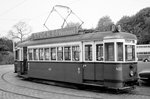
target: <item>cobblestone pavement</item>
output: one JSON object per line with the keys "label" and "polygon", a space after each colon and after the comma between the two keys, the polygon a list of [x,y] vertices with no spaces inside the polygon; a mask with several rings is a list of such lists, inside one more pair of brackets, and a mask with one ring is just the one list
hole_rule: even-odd
{"label": "cobblestone pavement", "polygon": [[13,73],[13,65],[10,65],[6,66],[0,66],[0,99],[150,99],[150,87],[137,87],[137,89],[135,91],[136,94],[123,93],[117,94],[116,94],[109,92],[85,90],[80,90],[71,88],[67,88],[58,86],[54,86],[50,85],[42,84],[24,80],[20,79],[22,78],[17,77],[15,73]]}

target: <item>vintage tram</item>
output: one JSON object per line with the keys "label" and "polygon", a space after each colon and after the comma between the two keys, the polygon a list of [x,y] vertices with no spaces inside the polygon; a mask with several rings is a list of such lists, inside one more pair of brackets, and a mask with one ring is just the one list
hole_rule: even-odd
{"label": "vintage tram", "polygon": [[104,32],[81,30],[75,27],[67,28],[35,33],[32,34],[32,39],[19,44],[15,48],[15,71],[19,76],[27,78],[35,78],[56,81],[71,83],[83,85],[103,86],[108,88],[119,89],[129,89],[133,88],[136,84],[138,80],[136,50],[136,45],[137,39],[135,35],[128,33],[122,32],[116,29],[112,31]]}

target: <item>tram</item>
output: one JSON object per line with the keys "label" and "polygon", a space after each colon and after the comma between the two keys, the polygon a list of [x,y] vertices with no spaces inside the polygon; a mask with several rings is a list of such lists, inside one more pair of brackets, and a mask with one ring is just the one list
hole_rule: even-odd
{"label": "tram", "polygon": [[135,85],[136,85],[138,81],[136,48],[137,39],[136,36],[130,33],[120,32],[117,27],[111,31],[104,32],[81,30],[75,27],[70,27],[72,28],[67,28],[48,31],[41,32],[32,34],[32,39],[28,41],[18,44],[15,49],[15,71],[19,76],[27,78],[36,78],[46,80],[64,82],[83,85],[101,86],[109,88],[118,89],[133,89]]}

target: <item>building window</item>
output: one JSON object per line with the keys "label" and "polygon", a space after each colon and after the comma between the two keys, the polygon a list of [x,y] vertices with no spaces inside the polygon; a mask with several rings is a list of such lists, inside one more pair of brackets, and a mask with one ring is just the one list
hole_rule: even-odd
{"label": "building window", "polygon": [[72,61],[79,61],[80,59],[80,50],[79,46],[72,46]]}
{"label": "building window", "polygon": [[56,48],[51,48],[51,60],[56,60]]}
{"label": "building window", "polygon": [[126,54],[125,58],[126,56],[126,61],[135,61],[135,46],[133,45],[125,45],[125,56]]}
{"label": "building window", "polygon": [[92,45],[85,45],[85,61],[92,61]]}
{"label": "building window", "polygon": [[33,60],[32,54],[33,56],[33,50],[32,49],[28,49],[28,60]]}
{"label": "building window", "polygon": [[106,43],[105,46],[105,60],[108,61],[114,61],[114,43]]}
{"label": "building window", "polygon": [[63,47],[57,47],[57,60],[63,60]]}
{"label": "building window", "polygon": [[65,60],[71,60],[71,47],[64,47],[64,52]]}
{"label": "building window", "polygon": [[117,42],[117,61],[123,61],[123,43],[119,42]]}
{"label": "building window", "polygon": [[50,52],[49,48],[44,48],[44,56],[45,60],[49,60],[50,58]]}
{"label": "building window", "polygon": [[100,44],[96,45],[96,60],[99,61],[103,61],[103,44]]}
{"label": "building window", "polygon": [[38,49],[37,48],[33,50],[33,52],[34,60],[38,60]]}

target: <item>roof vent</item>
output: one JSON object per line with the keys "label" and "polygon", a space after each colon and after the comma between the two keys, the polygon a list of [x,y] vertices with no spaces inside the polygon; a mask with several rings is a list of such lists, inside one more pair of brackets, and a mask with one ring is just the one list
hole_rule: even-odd
{"label": "roof vent", "polygon": [[121,32],[121,26],[119,24],[118,26],[114,25],[112,27],[112,32],[114,33]]}

